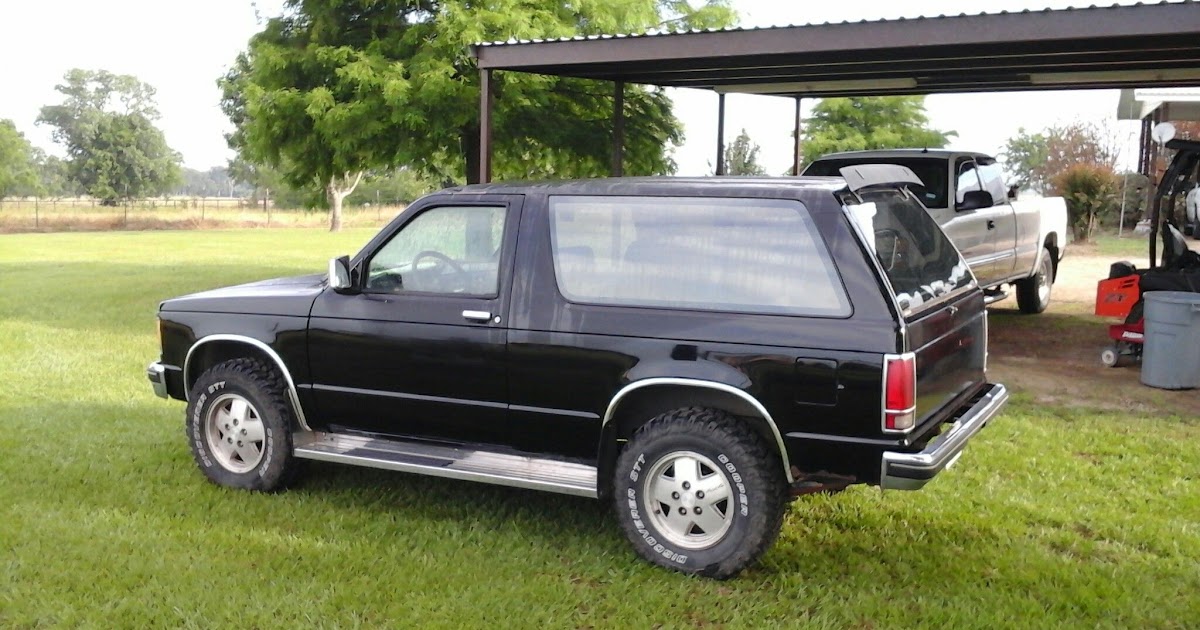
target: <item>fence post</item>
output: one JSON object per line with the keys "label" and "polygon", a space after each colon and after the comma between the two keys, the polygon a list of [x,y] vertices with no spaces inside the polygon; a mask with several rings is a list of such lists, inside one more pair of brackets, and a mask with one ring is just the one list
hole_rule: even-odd
{"label": "fence post", "polygon": [[40,229],[39,206],[39,198],[35,196],[35,229]]}

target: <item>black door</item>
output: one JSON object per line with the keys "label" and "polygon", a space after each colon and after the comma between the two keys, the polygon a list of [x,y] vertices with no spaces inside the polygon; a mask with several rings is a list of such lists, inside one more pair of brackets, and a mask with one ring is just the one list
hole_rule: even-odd
{"label": "black door", "polygon": [[354,263],[356,293],[340,294],[328,289],[314,304],[310,323],[309,342],[313,395],[322,425],[388,435],[508,443],[505,421],[507,404],[506,315],[521,197],[515,196],[478,195],[469,197],[436,198],[406,211],[390,232],[376,239]]}

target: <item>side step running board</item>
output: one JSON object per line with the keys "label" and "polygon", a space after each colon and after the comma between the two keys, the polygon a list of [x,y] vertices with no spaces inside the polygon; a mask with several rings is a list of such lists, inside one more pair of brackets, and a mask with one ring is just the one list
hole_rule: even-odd
{"label": "side step running board", "polygon": [[545,459],[413,441],[392,440],[323,432],[302,432],[294,435],[294,453],[295,457],[509,486],[596,498],[597,494],[597,470],[593,466],[551,459]]}
{"label": "side step running board", "polygon": [[984,300],[986,306],[1004,299],[1008,297],[1008,293],[1001,289],[997,288],[997,289],[986,290],[984,293]]}

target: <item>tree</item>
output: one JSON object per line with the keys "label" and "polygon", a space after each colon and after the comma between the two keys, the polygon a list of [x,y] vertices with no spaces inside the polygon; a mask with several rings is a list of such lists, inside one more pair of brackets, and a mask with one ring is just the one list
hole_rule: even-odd
{"label": "tree", "polygon": [[42,107],[37,123],[54,126],[53,138],[67,150],[70,177],[86,192],[108,205],[115,205],[118,200],[163,194],[178,180],[180,156],[169,148],[161,131],[153,124],[159,115],[153,101],[155,89],[131,76],[113,74],[103,70],[93,71],[74,69],[65,74],[65,82],[55,87],[65,98],[61,104]]}
{"label": "tree", "polygon": [[803,153],[806,162],[810,162],[827,153],[843,151],[897,148],[943,148],[957,132],[936,130],[928,127],[929,121],[924,109],[924,96],[885,96],[871,97],[830,98],[820,100],[814,108],[812,116],[805,120]]}
{"label": "tree", "polygon": [[1119,142],[1115,134],[1107,125],[1084,121],[1078,121],[1069,124],[1052,126],[1038,133],[1031,134],[1020,128],[1017,135],[1009,139],[1000,155],[1010,182],[1046,195],[1056,187],[1058,178],[1072,166],[1080,164],[1099,166],[1111,171],[1115,169],[1119,151]]}
{"label": "tree", "polygon": [[[331,230],[339,229],[341,205],[367,171],[383,171],[409,165],[442,180],[461,181],[478,173],[479,103],[478,73],[468,47],[479,41],[555,37],[657,28],[702,28],[728,25],[734,19],[727,0],[711,0],[695,10],[684,0],[617,0],[613,2],[550,3],[527,0],[422,0],[286,0],[284,15],[269,21],[221,81],[224,109],[236,128],[228,140],[245,161],[277,167],[294,187],[321,187],[331,211]],[[500,177],[566,177],[606,173],[611,140],[612,84],[514,73],[497,74],[494,117],[496,172]],[[626,170],[631,173],[670,172],[674,168],[665,147],[682,139],[680,126],[671,113],[669,99],[661,90],[632,86],[626,88]]]}
{"label": "tree", "polygon": [[1088,242],[1095,228],[1098,216],[1111,208],[1116,202],[1119,182],[1112,169],[1102,164],[1078,163],[1065,169],[1055,177],[1054,182],[1057,193],[1064,197],[1067,206],[1069,221],[1073,230],[1075,241]]}
{"label": "tree", "polygon": [[78,194],[78,186],[71,178],[69,163],[60,158],[47,154],[39,148],[34,148],[34,161],[36,165],[38,182],[29,194],[44,195],[53,198],[69,196]]}
{"label": "tree", "polygon": [[363,182],[346,201],[354,205],[375,204],[404,205],[440,187],[439,183],[414,169],[408,168],[401,168],[390,171],[374,172],[366,174]]}
{"label": "tree", "polygon": [[0,120],[0,199],[25,189],[36,187],[37,179],[33,148],[23,134],[18,131],[11,120]]}
{"label": "tree", "polygon": [[726,148],[724,157],[726,173],[730,175],[764,175],[767,171],[758,163],[757,159],[760,147],[752,141],[746,130],[742,129],[738,137]]}
{"label": "tree", "polygon": [[1048,156],[1048,139],[1044,133],[1029,133],[1023,128],[1019,128],[1017,135],[1008,140],[999,156],[1005,167],[1006,176],[1009,183],[1023,189],[1033,190],[1044,195],[1048,191],[1052,183],[1043,169]]}

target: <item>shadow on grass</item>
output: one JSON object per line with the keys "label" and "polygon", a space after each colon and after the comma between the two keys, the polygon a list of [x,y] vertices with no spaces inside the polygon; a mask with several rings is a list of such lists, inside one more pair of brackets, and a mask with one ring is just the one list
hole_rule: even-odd
{"label": "shadow on grass", "polygon": [[146,265],[89,262],[83,263],[37,262],[0,264],[0,277],[4,277],[5,289],[0,295],[0,318],[25,321],[53,327],[85,331],[100,330],[123,333],[139,333],[153,330],[153,317],[161,300],[229,285],[278,277],[313,273],[312,269],[262,265],[169,265],[169,252],[164,252],[164,259]]}

